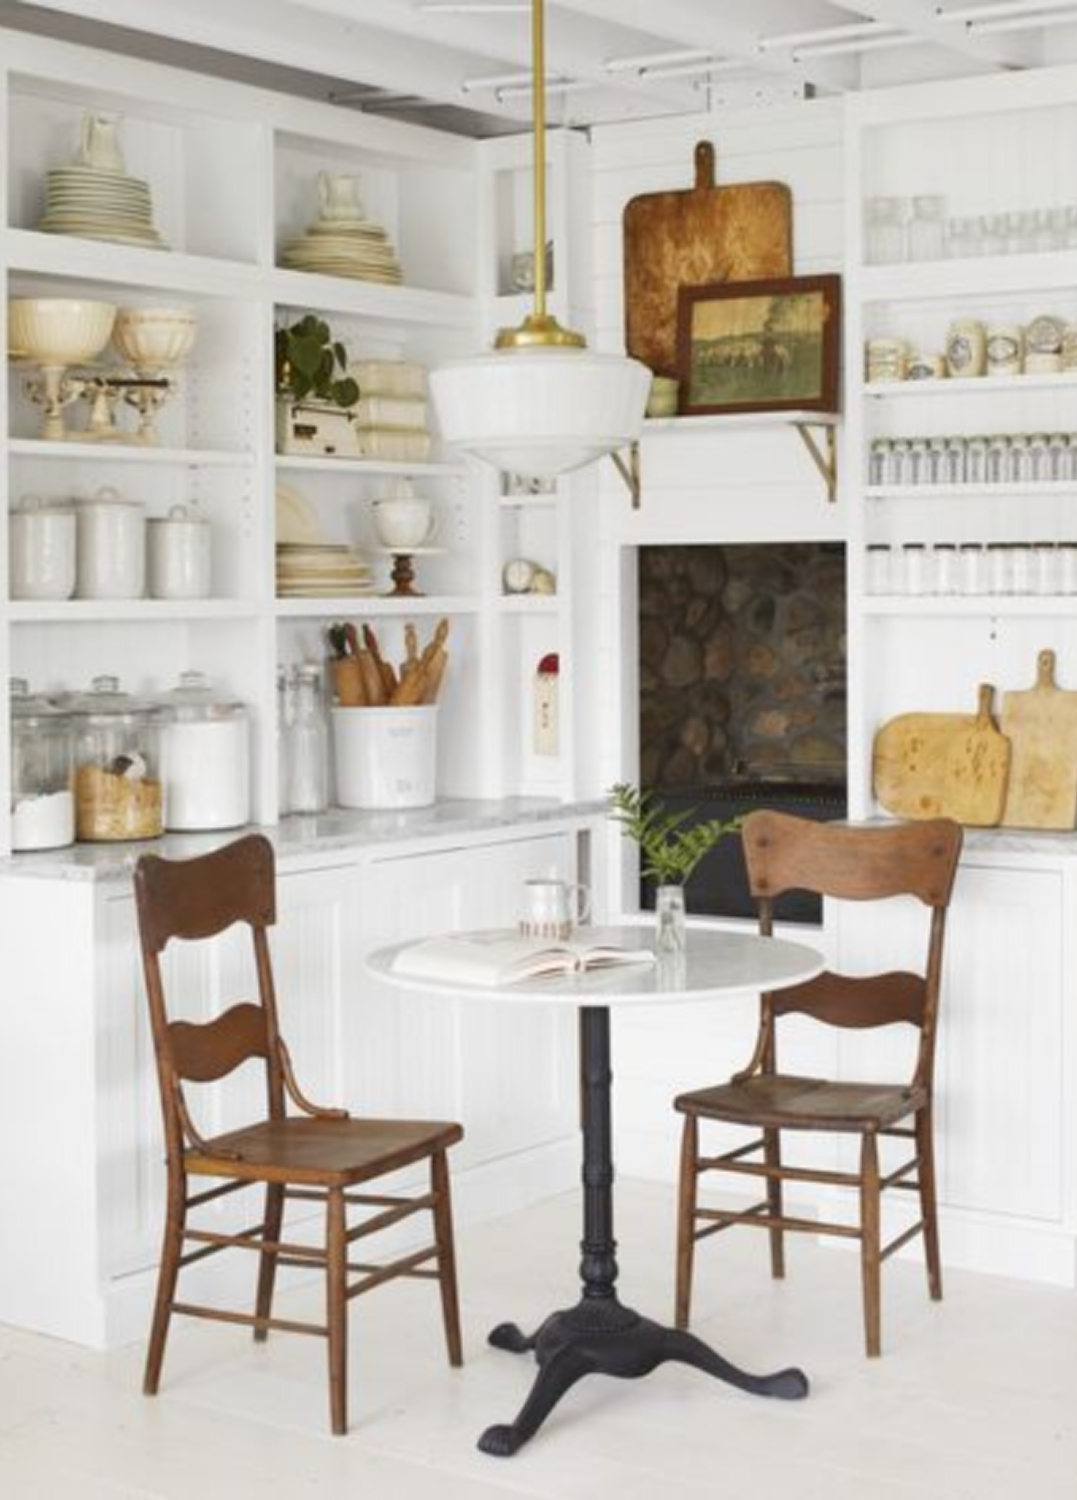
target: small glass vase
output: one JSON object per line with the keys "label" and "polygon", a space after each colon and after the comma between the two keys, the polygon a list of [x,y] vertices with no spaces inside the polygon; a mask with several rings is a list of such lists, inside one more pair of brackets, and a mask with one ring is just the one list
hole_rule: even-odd
{"label": "small glass vase", "polygon": [[656,927],[656,941],[655,950],[658,955],[684,953],[686,934],[686,913],[684,887],[678,884],[661,884],[656,889],[655,907]]}

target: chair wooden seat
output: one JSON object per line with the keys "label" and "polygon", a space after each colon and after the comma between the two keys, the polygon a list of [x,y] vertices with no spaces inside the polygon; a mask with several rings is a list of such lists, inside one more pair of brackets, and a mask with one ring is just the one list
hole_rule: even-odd
{"label": "chair wooden seat", "polygon": [[774,1074],[757,1076],[681,1095],[673,1102],[676,1110],[722,1121],[763,1127],[848,1132],[854,1124],[860,1128],[881,1130],[913,1113],[927,1101],[924,1089]]}
{"label": "chair wooden seat", "polygon": [[422,1160],[457,1143],[464,1136],[460,1125],[445,1122],[384,1119],[323,1119],[295,1117],[277,1121],[270,1120],[213,1137],[205,1142],[206,1151],[190,1150],[186,1156],[186,1169],[194,1175],[245,1177],[252,1181],[292,1183],[320,1186],[351,1186]]}
{"label": "chair wooden seat", "polygon": [[[147,1396],[157,1392],[170,1320],[176,1314],[249,1325],[260,1342],[273,1329],[317,1335],[327,1339],[331,1426],[336,1435],[347,1431],[347,1302],[361,1294],[400,1277],[434,1279],[438,1282],[449,1363],[459,1367],[462,1357],[447,1150],[462,1138],[462,1126],[448,1122],[349,1117],[347,1111],[313,1105],[300,1091],[280,1029],[267,933],[276,920],[275,860],[269,840],[254,834],[199,858],[179,862],[143,855],[135,870],[135,894],[164,1125],[168,1179],[167,1215],[144,1381]],[[166,1001],[160,956],[174,938],[190,943],[215,937],[240,924],[251,932],[258,1001],[235,1003],[211,1019],[171,1020]],[[180,1302],[176,1294],[181,1269],[227,1248],[256,1254],[259,1268],[252,1313]],[[265,1117],[208,1138],[198,1130],[188,1103],[188,1085],[213,1085],[245,1065],[261,1065],[264,1076]],[[275,1318],[272,1311],[277,1265],[325,1271],[325,1323]],[[365,1237],[400,1225],[419,1214],[434,1232],[386,1263],[357,1260],[354,1246]],[[203,1228],[190,1223],[192,1212],[259,1185],[265,1193],[261,1221],[239,1230],[220,1214]],[[325,1237],[321,1246],[285,1232],[284,1209],[291,1198],[325,1205]],[[424,1191],[357,1191],[359,1185],[417,1163],[428,1163],[429,1187]],[[353,1206],[370,1212],[364,1220],[348,1225],[348,1212]]]}
{"label": "chair wooden seat", "polygon": [[[941,1300],[942,1284],[937,1228],[932,1119],[932,1088],[945,922],[962,843],[961,826],[947,819],[884,826],[828,824],[761,810],[743,822],[743,843],[752,894],[758,903],[761,934],[772,935],[775,899],[787,891],[805,891],[848,902],[911,898],[930,911],[930,933],[924,970],[851,975],[826,971],[801,984],[761,997],[757,1043],[748,1067],[727,1082],[680,1094],[673,1103],[684,1117],[679,1184],[676,1320],[680,1329],[688,1326],[697,1242],[737,1224],[768,1231],[773,1277],[785,1277],[784,1233],[798,1231],[860,1240],[866,1353],[877,1356],[881,1347],[880,1264],[915,1235],[923,1235],[930,1296]],[[788,1014],[837,1028],[913,1027],[919,1036],[914,1074],[906,1083],[832,1080],[780,1072],[778,1064],[778,1022]],[[781,1143],[783,1130],[843,1133],[859,1138],[859,1171],[784,1164]],[[786,1181],[855,1191],[859,1199],[859,1224],[787,1215],[782,1198]],[[711,1171],[763,1184],[763,1199],[743,1208],[698,1204],[699,1178]],[[920,1217],[884,1246],[881,1237],[881,1196],[884,1189],[903,1189],[919,1198]],[[756,1138],[714,1155],[701,1149],[700,1126],[710,1121],[749,1127]],[[898,1140],[906,1157],[895,1165],[880,1163],[880,1141],[896,1154]]]}

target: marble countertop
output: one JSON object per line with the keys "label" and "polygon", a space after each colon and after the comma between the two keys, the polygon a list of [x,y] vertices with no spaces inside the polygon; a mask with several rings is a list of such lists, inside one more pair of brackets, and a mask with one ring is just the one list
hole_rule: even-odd
{"label": "marble countertop", "polygon": [[158,839],[110,844],[80,844],[54,851],[21,853],[0,861],[0,878],[13,876],[98,882],[128,880],[139,857],[147,852],[178,860],[210,852],[253,830],[264,833],[275,846],[279,864],[284,868],[292,860],[320,854],[487,833],[505,828],[602,815],[607,805],[601,799],[567,803],[553,799],[516,797],[497,800],[449,799],[419,810],[358,812],[335,808],[320,814],[287,816],[279,825],[203,833],[170,833]]}

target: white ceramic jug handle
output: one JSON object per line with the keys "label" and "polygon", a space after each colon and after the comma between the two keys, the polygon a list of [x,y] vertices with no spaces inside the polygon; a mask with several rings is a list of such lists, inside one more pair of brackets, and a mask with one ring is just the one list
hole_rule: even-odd
{"label": "white ceramic jug handle", "polygon": [[94,128],[94,116],[88,112],[83,115],[81,125],[81,147],[78,159],[81,165],[87,166],[92,165],[91,150],[91,141]]}
{"label": "white ceramic jug handle", "polygon": [[576,900],[577,910],[575,919],[577,924],[584,924],[591,916],[591,894],[587,886],[580,884],[569,884],[568,890],[576,894]]}

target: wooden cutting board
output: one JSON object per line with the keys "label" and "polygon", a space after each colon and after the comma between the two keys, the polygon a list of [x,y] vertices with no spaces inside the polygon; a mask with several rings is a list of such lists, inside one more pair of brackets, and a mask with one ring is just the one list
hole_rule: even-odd
{"label": "wooden cutting board", "polygon": [[623,212],[626,351],[660,375],[677,375],[677,299],[680,286],[782,277],[792,275],[792,194],[787,185],[775,182],[758,182],[721,187],[715,186],[715,153],[712,143],[703,140],[695,146],[695,185],[692,189],[640,195],[629,201]]}
{"label": "wooden cutting board", "polygon": [[1041,649],[1037,658],[1037,681],[1031,690],[1005,693],[1002,705],[1002,729],[1013,741],[1013,761],[1002,821],[1007,827],[1071,830],[1077,825],[1077,692],[1060,690],[1055,681],[1055,652]]}
{"label": "wooden cutting board", "polygon": [[984,683],[979,689],[977,714],[909,713],[890,720],[876,734],[873,753],[873,787],[876,800],[890,812],[913,820],[946,815],[968,826],[997,826],[1003,811],[1011,759],[1010,741],[996,727],[991,715],[994,688]]}

